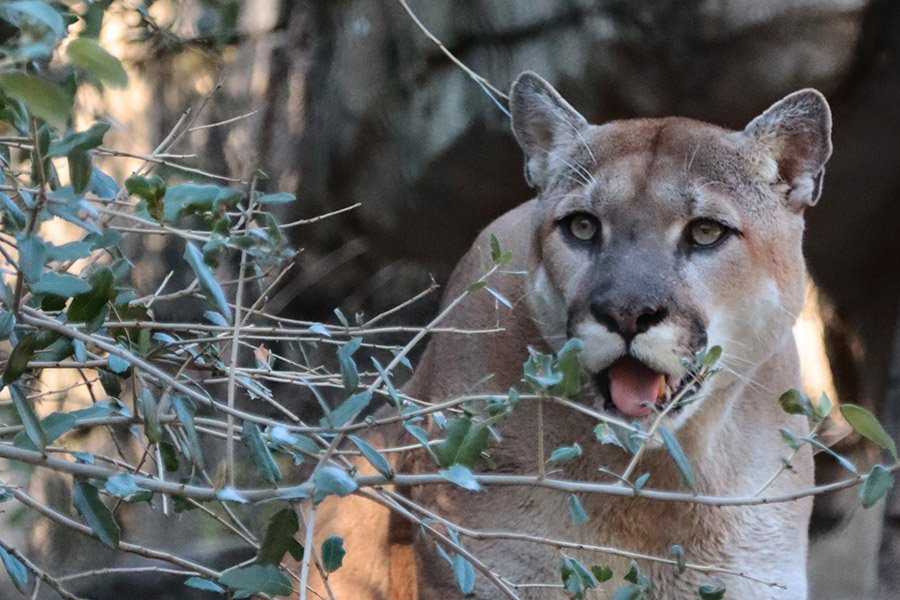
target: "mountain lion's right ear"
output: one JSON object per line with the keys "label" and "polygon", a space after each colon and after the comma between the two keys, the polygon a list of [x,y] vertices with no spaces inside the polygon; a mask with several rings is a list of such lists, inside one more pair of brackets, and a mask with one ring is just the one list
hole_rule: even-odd
{"label": "mountain lion's right ear", "polygon": [[559,158],[557,152],[581,136],[584,129],[588,127],[588,121],[579,113],[546,81],[535,73],[527,71],[520,74],[513,84],[510,93],[510,107],[513,133],[526,156],[525,171],[526,180],[530,185],[543,189],[547,183],[555,158]]}
{"label": "mountain lion's right ear", "polygon": [[832,124],[830,108],[824,96],[815,89],[805,89],[793,93],[777,102],[747,125],[744,133],[754,138],[768,150],[777,165],[779,178],[790,186],[787,198],[793,209],[798,210],[814,205],[820,198],[825,165],[832,152],[831,133]]}

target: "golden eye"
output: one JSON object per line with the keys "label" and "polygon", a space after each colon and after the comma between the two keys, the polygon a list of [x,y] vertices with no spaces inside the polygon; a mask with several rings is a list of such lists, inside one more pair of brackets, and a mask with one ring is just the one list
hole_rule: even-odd
{"label": "golden eye", "polygon": [[712,246],[722,240],[729,230],[726,226],[716,221],[705,219],[701,219],[693,222],[688,226],[687,235],[689,242],[697,246],[704,247]]}
{"label": "golden eye", "polygon": [[594,217],[584,214],[578,214],[569,219],[568,225],[569,230],[574,237],[583,241],[592,241],[596,236],[599,229],[599,223]]}

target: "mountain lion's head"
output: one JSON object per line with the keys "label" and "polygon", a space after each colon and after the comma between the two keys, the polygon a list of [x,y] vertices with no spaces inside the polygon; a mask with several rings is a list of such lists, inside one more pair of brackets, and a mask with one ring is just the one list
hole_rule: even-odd
{"label": "mountain lion's head", "polygon": [[[526,177],[540,192],[533,254],[538,262],[531,277],[529,299],[544,336],[555,348],[572,336],[584,341],[582,360],[602,409],[631,420],[648,419],[686,384],[688,366],[697,352],[716,345],[722,347],[721,373],[706,385],[723,387],[736,379],[752,381],[755,369],[784,345],[803,303],[805,269],[801,251],[804,209],[819,200],[825,163],[831,154],[829,107],[820,92],[808,89],[788,95],[739,132],[683,118],[629,120],[593,126],[539,76],[525,72],[513,84],[510,101],[514,133],[526,156]],[[699,400],[670,412],[670,427],[680,426],[703,401]]]}

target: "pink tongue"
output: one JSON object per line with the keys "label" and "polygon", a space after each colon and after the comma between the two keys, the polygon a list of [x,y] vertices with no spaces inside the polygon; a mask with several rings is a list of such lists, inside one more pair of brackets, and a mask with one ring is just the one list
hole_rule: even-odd
{"label": "pink tongue", "polygon": [[623,414],[633,417],[643,417],[651,412],[650,406],[656,402],[661,384],[664,382],[664,375],[650,369],[632,357],[623,357],[612,364],[609,371],[611,400]]}

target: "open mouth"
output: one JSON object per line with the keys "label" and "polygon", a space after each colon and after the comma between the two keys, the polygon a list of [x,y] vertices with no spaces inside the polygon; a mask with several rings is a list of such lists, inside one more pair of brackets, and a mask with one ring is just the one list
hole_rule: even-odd
{"label": "open mouth", "polygon": [[[628,418],[642,418],[654,411],[663,410],[676,399],[690,382],[689,373],[677,381],[667,374],[657,371],[632,356],[625,356],[618,359],[606,369],[598,373],[594,378],[597,389],[605,398],[604,408],[608,410],[615,409]],[[679,411],[682,406],[673,406],[671,411]]]}

